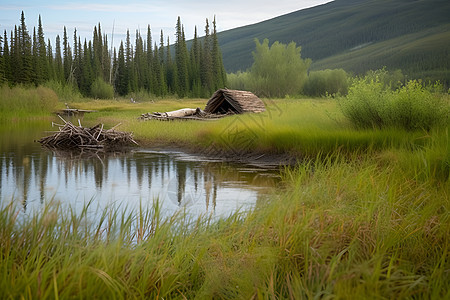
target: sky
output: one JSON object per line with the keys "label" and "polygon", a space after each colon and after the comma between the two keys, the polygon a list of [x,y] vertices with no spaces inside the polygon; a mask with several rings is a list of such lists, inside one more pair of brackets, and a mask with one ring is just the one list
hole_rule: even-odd
{"label": "sky", "polygon": [[26,24],[31,36],[35,26],[37,30],[38,16],[41,15],[45,38],[50,40],[54,47],[56,35],[60,35],[62,40],[64,25],[67,30],[69,41],[73,41],[73,32],[76,27],[78,36],[82,39],[92,40],[94,26],[100,23],[103,34],[107,34],[109,43],[113,40],[115,47],[119,44],[121,40],[125,41],[127,28],[130,32],[131,38],[133,42],[136,30],[140,30],[142,36],[146,40],[147,26],[151,27],[153,42],[159,42],[160,33],[162,29],[166,42],[168,36],[172,44],[175,39],[175,25],[179,16],[184,27],[187,40],[193,38],[195,25],[200,36],[204,35],[204,30],[207,17],[211,23],[215,15],[218,32],[255,23],[288,13],[330,2],[330,0],[226,0],[219,1],[205,0],[127,0],[123,1],[105,0],[82,0],[74,1],[52,0],[0,0],[0,31],[2,35],[6,29],[9,36],[15,25],[19,25],[22,10],[25,15]]}

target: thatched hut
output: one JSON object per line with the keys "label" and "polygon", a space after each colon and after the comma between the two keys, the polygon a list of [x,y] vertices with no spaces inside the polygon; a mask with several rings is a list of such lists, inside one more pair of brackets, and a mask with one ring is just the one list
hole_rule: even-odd
{"label": "thatched hut", "polygon": [[244,113],[249,112],[257,113],[265,111],[265,106],[262,100],[252,93],[247,91],[232,90],[224,89],[219,89],[212,96],[207,103],[204,112],[211,114],[224,114],[231,113],[240,114]]}

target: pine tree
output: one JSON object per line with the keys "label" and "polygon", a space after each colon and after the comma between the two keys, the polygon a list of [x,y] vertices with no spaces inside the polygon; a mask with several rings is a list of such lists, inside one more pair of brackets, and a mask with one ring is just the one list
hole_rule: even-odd
{"label": "pine tree", "polygon": [[81,64],[82,56],[81,44],[78,36],[77,35],[77,30],[75,27],[74,32],[73,53],[73,70],[74,84],[78,85],[79,89],[82,81],[82,68]]}
{"label": "pine tree", "polygon": [[122,96],[124,96],[128,94],[128,81],[126,64],[125,57],[123,42],[121,42],[120,45],[118,54],[117,65],[117,73],[115,77],[115,89],[118,94]]}
{"label": "pine tree", "polygon": [[[117,74],[116,75],[117,69],[117,65],[118,63],[117,58],[117,54],[116,47],[114,47],[113,52],[112,64],[111,68],[110,77],[110,84],[112,84],[115,91],[115,78]],[[116,91],[115,92],[116,94]]]}
{"label": "pine tree", "polygon": [[4,82],[5,80],[5,75],[4,62],[4,58],[3,43],[3,38],[4,37],[0,36],[0,84]]}
{"label": "pine tree", "polygon": [[187,95],[189,87],[188,62],[187,49],[185,39],[183,26],[182,26],[180,17],[178,17],[176,28],[175,56],[177,80],[176,81],[175,91],[176,91],[179,97],[184,97]]}
{"label": "pine tree", "polygon": [[[19,46],[18,29],[16,25],[14,28],[14,32],[15,33],[11,32],[10,42],[11,40],[11,65],[10,63],[11,69],[11,82],[14,83],[18,83],[19,81],[20,74],[22,69],[22,62],[20,58]],[[13,69],[15,70],[13,73]]]}
{"label": "pine tree", "polygon": [[58,35],[56,36],[55,55],[55,67],[54,65],[55,71],[55,79],[60,82],[65,82],[63,65],[62,59],[61,52],[61,43],[60,36]]}
{"label": "pine tree", "polygon": [[54,80],[56,76],[55,73],[54,63],[53,50],[52,48],[50,39],[48,39],[47,42],[47,56],[48,72],[49,72],[48,76],[48,80]]}
{"label": "pine tree", "polygon": [[38,23],[37,42],[37,66],[36,73],[37,83],[40,84],[44,82],[49,80],[49,66],[48,62],[47,51],[44,34],[43,28],[41,20],[41,16],[39,15]]}
{"label": "pine tree", "polygon": [[81,74],[82,74],[80,83],[79,84],[79,89],[81,93],[85,96],[89,96],[90,94],[90,89],[93,81],[94,75],[92,65],[92,44],[89,40],[89,44],[85,38],[83,50],[83,54],[80,65],[81,67]]}
{"label": "pine tree", "polygon": [[152,64],[153,76],[154,83],[152,91],[155,95],[160,96],[162,96],[166,94],[166,86],[164,74],[160,60],[159,52],[157,44],[155,42],[153,54]]}
{"label": "pine tree", "polygon": [[94,26],[93,37],[93,58],[92,56],[93,63],[92,61],[93,76],[94,78],[103,77],[102,60],[102,56],[103,52],[101,31],[100,26],[100,22],[98,25],[98,30],[96,26]]}
{"label": "pine tree", "polygon": [[17,72],[16,83],[32,83],[32,45],[31,38],[28,32],[25,20],[24,12],[22,10],[21,19],[21,23],[17,31],[17,38],[15,44],[17,51],[17,59],[20,63]]}
{"label": "pine tree", "polygon": [[8,82],[12,82],[11,65],[11,59],[9,46],[8,41],[7,31],[5,29],[4,33],[3,42],[4,43],[3,50],[3,76],[4,80]]}
{"label": "pine tree", "polygon": [[65,81],[66,81],[73,84],[74,76],[73,78],[72,67],[72,54],[68,40],[66,27],[64,25],[63,42],[63,63],[64,77]]}
{"label": "pine tree", "polygon": [[109,82],[109,78],[111,65],[111,59],[110,54],[108,50],[108,41],[107,36],[105,33],[103,40],[102,59],[103,81],[104,80],[105,82]]}
{"label": "pine tree", "polygon": [[147,85],[147,89],[150,93],[155,85],[155,77],[153,69],[153,57],[152,42],[152,38],[150,25],[148,25],[147,30],[147,38],[146,43],[147,43],[146,47],[147,63],[147,80],[148,80]]}
{"label": "pine tree", "polygon": [[212,50],[213,74],[213,84],[214,90],[220,89],[225,87],[226,81],[226,72],[223,64],[222,55],[220,49],[217,35],[216,22],[215,16],[214,15],[213,26],[213,33],[212,37],[213,41]]}
{"label": "pine tree", "polygon": [[163,30],[161,30],[160,37],[160,44],[159,51],[156,51],[156,44],[155,47],[155,54],[154,59],[159,61],[159,74],[157,75],[159,79],[158,81],[161,85],[159,88],[160,92],[159,96],[165,96],[169,91],[167,73],[167,66],[165,62],[164,53],[165,55],[165,50],[164,39]]}
{"label": "pine tree", "polygon": [[189,71],[191,96],[196,97],[201,97],[201,89],[200,66],[200,60],[201,50],[198,38],[197,27],[195,26],[193,42],[190,51],[190,67]]}
{"label": "pine tree", "polygon": [[201,65],[201,78],[203,90],[203,96],[207,96],[213,92],[213,76],[212,71],[213,67],[212,65],[210,33],[209,28],[209,24],[208,19],[206,19],[205,32],[205,36],[203,42],[202,52]]}
{"label": "pine tree", "polygon": [[136,30],[135,53],[135,57],[134,59],[135,63],[135,67],[137,86],[138,90],[144,89],[148,90],[148,80],[147,75],[148,77],[147,62],[147,56],[145,55],[144,48],[144,44],[141,36],[138,30]]}
{"label": "pine tree", "polygon": [[168,36],[167,39],[167,45],[165,51],[166,56],[165,63],[166,77],[167,89],[169,94],[173,94],[177,92],[176,88],[177,86],[177,69],[172,60],[170,46],[170,40]]}
{"label": "pine tree", "polygon": [[[125,78],[128,86],[127,91],[133,91],[135,90],[136,82],[134,76],[133,56],[129,30],[127,30],[126,42],[125,49],[125,56],[126,76]],[[120,50],[119,53],[120,55]]]}
{"label": "pine tree", "polygon": [[38,85],[38,77],[42,71],[42,68],[37,64],[39,63],[38,56],[38,45],[36,31],[35,27],[33,28],[32,47],[31,61],[32,63],[31,82],[32,82],[36,85]]}
{"label": "pine tree", "polygon": [[161,65],[164,66],[165,62],[164,63],[165,58],[164,57],[165,49],[164,38],[163,31],[162,29],[160,35],[160,39],[159,56]]}

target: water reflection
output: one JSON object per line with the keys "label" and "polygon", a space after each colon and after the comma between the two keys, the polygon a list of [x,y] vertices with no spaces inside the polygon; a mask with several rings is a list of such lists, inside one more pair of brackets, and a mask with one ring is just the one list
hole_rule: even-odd
{"label": "water reflection", "polygon": [[81,209],[84,204],[92,199],[101,208],[112,205],[138,209],[140,205],[151,205],[156,198],[162,200],[162,210],[169,215],[180,209],[186,209],[194,215],[208,213],[221,216],[229,214],[238,208],[246,209],[256,204],[257,200],[279,181],[277,171],[225,164],[220,162],[206,160],[179,152],[166,152],[147,150],[136,150],[129,153],[90,154],[44,151],[33,140],[39,138],[44,130],[43,125],[15,129],[6,131],[0,129],[0,199],[4,204],[12,200],[20,201],[24,212],[28,213],[40,208],[44,202],[53,199],[69,204],[76,209]]}

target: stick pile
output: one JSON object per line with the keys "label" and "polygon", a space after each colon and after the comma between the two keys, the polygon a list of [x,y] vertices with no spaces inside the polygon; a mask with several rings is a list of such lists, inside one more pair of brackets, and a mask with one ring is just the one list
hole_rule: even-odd
{"label": "stick pile", "polygon": [[79,126],[76,126],[60,117],[64,121],[64,125],[52,123],[52,125],[55,125],[59,127],[59,131],[54,132],[52,135],[41,138],[38,142],[47,147],[55,149],[62,149],[67,150],[72,149],[101,150],[111,150],[134,144],[138,145],[134,140],[131,133],[115,131],[115,128],[121,124],[119,124],[110,129],[106,130],[103,129],[103,123],[89,128],[82,127],[79,120]]}

